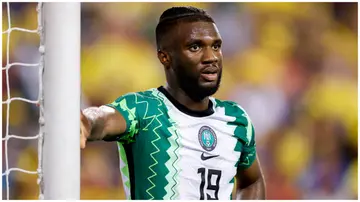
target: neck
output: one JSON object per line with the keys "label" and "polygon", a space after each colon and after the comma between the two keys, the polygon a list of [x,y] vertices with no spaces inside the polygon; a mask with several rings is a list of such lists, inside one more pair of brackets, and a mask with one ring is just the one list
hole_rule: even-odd
{"label": "neck", "polygon": [[168,91],[171,96],[175,98],[178,102],[186,107],[191,110],[196,111],[203,111],[208,109],[209,103],[209,97],[207,97],[199,101],[195,101],[192,99],[180,88],[171,87],[171,86],[167,84],[167,85],[163,87]]}

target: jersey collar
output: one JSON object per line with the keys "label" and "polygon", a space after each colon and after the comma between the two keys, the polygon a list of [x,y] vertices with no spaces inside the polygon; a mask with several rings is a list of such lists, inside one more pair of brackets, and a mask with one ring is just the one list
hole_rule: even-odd
{"label": "jersey collar", "polygon": [[179,110],[184,113],[190,116],[199,117],[203,117],[211,115],[214,113],[213,107],[213,103],[210,98],[209,104],[207,109],[202,111],[198,111],[192,110],[183,105],[179,102],[173,97],[170,94],[163,86],[161,86],[157,88],[160,92],[164,94],[169,101]]}

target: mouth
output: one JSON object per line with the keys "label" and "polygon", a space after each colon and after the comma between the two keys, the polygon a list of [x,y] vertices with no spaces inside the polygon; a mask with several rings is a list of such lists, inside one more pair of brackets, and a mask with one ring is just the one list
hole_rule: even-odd
{"label": "mouth", "polygon": [[210,66],[206,68],[205,67],[204,71],[202,71],[200,75],[203,79],[204,80],[208,82],[212,82],[217,80],[218,74],[218,68],[215,66]]}
{"label": "mouth", "polygon": [[213,73],[202,73],[200,74],[203,79],[204,80],[208,82],[212,82],[217,80],[218,74],[217,72]]}

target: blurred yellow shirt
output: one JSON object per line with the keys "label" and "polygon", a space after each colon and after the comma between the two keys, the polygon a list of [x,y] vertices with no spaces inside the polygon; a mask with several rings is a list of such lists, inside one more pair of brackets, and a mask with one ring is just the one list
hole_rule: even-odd
{"label": "blurred yellow shirt", "polygon": [[83,49],[81,74],[82,82],[82,88],[85,94],[88,98],[107,103],[126,93],[136,91],[140,91],[159,86],[163,84],[165,80],[162,66],[157,57],[156,49],[143,42],[133,40],[131,41],[121,38],[108,35],[105,35],[92,46]]}

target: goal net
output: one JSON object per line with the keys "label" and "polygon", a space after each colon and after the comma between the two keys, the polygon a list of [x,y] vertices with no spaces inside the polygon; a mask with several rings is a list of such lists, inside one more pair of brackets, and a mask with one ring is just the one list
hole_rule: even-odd
{"label": "goal net", "polygon": [[[14,172],[19,172],[28,174],[37,175],[37,181],[39,188],[38,199],[80,199],[80,142],[79,138],[80,122],[79,118],[80,104],[80,3],[38,3],[34,11],[37,15],[37,29],[31,29],[13,26],[11,19],[25,17],[18,13],[12,15],[12,4],[18,5],[23,3],[7,3],[2,4],[2,10],[3,28],[2,32],[3,42],[3,59],[2,72],[4,81],[2,107],[4,116],[3,125],[3,134],[2,138],[3,152],[2,156],[4,165],[2,173],[3,181],[3,199],[11,200],[11,184],[8,177]],[[36,135],[22,134],[14,134],[10,126],[10,110],[14,102],[24,102],[36,106],[38,112],[38,131]],[[26,170],[9,164],[9,143],[11,139],[18,140],[37,140],[37,170]],[[13,33],[37,34],[40,42],[38,46],[39,57],[36,63],[14,61],[10,58],[11,48],[11,39]],[[37,68],[38,72],[38,95],[31,95],[34,99],[13,96],[9,71],[15,68]],[[21,116],[21,114],[12,114],[12,116]]]}

